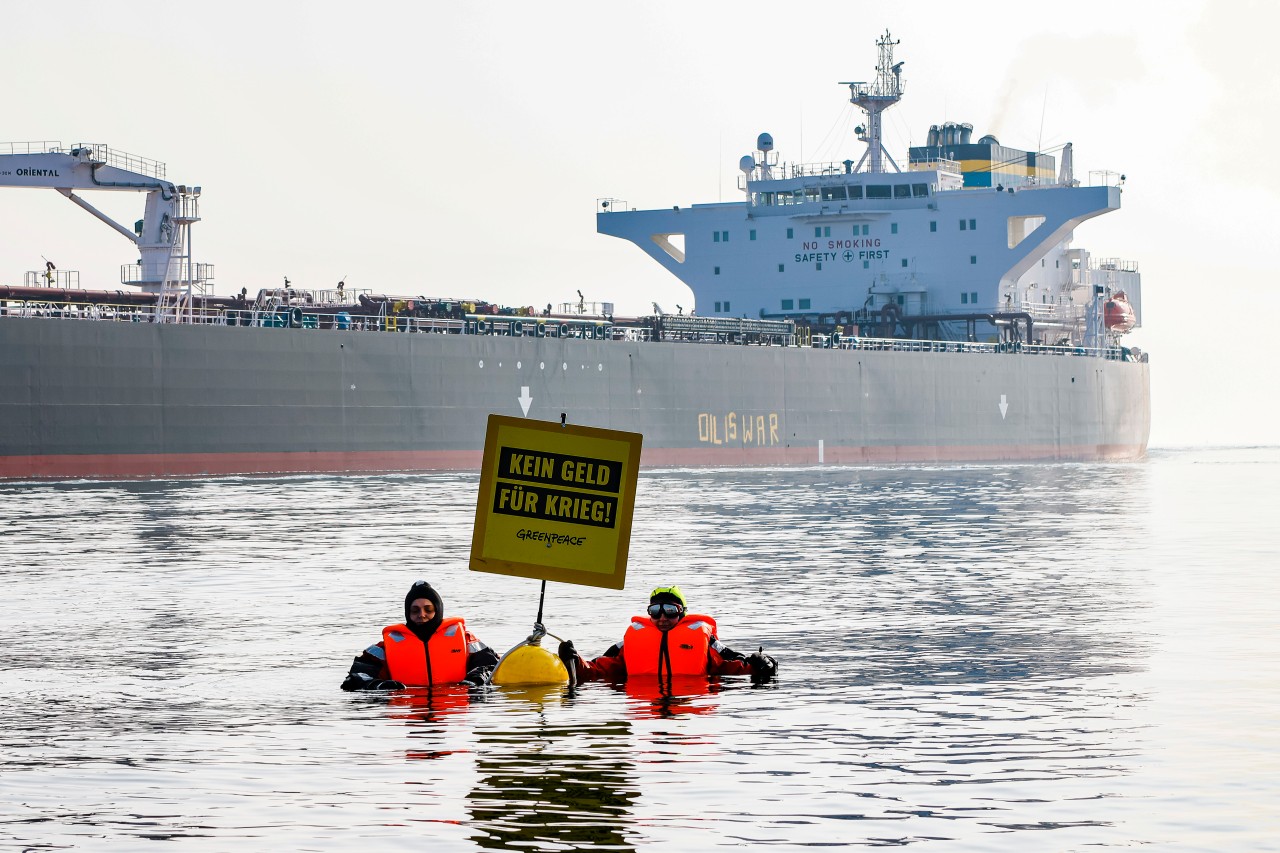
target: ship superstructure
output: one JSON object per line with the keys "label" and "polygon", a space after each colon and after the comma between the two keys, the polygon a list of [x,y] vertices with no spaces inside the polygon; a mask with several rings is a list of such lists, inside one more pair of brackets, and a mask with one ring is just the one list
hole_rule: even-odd
{"label": "ship superstructure", "polygon": [[699,315],[792,319],[817,331],[957,341],[997,341],[1099,347],[1118,331],[1107,332],[1104,304],[1122,292],[1133,309],[1132,327],[1141,323],[1140,280],[1136,264],[1115,259],[1097,260],[1071,243],[1075,228],[1088,219],[1120,208],[1122,181],[1084,187],[1072,174],[1070,145],[1064,147],[1060,170],[1054,156],[1004,147],[991,135],[972,143],[968,124],[930,127],[928,145],[910,148],[907,170],[901,169],[882,145],[881,114],[903,96],[902,63],[893,61],[894,41],[886,34],[878,43],[880,58],[874,83],[848,83],[851,102],[866,112],[866,124],[856,130],[867,148],[859,160],[813,164],[779,164],[771,134],[760,134],[756,152],[741,159],[743,201],[637,211],[613,199],[602,200],[596,219],[599,232],[632,241],[692,289]]}

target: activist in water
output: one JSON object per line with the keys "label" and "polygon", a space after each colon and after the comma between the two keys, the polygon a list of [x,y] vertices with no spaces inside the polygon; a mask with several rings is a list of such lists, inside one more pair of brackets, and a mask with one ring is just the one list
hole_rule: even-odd
{"label": "activist in water", "polygon": [[572,641],[563,641],[557,650],[566,667],[574,666],[580,681],[608,680],[622,682],[633,676],[657,676],[660,680],[671,676],[710,675],[751,675],[755,681],[767,681],[777,673],[777,661],[759,652],[744,656],[721,643],[716,635],[716,621],[708,615],[688,613],[685,596],[677,586],[656,587],[651,593],[646,616],[633,617],[623,639],[609,648],[603,655],[588,662],[579,656]]}
{"label": "activist in water", "polygon": [[383,628],[383,640],[369,647],[355,659],[340,688],[347,691],[400,689],[409,686],[426,686],[461,683],[475,686],[484,684],[498,660],[497,654],[467,630],[461,616],[445,618],[442,597],[425,580],[418,580],[405,595],[405,622]]}

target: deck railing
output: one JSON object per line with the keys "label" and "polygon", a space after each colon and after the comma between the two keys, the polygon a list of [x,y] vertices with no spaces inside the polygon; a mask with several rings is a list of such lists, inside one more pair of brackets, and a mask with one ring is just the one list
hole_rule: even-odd
{"label": "deck railing", "polygon": [[[339,311],[316,312],[301,307],[264,309],[248,306],[243,308],[203,307],[183,308],[183,323],[330,332],[473,334],[525,337],[561,337],[616,341],[653,342],[653,327],[623,320],[612,323],[602,320],[469,315],[464,319],[447,319],[404,316],[368,316]],[[878,351],[968,354],[1016,354],[1063,357],[1087,357],[1111,360],[1147,361],[1147,355],[1137,350],[1118,346],[1102,347],[1056,346],[1010,342],[1001,343],[940,341],[820,335],[809,339],[810,347],[838,351]],[[0,317],[151,323],[156,322],[156,307],[124,304],[12,301],[0,304]],[[776,341],[728,342],[710,337],[672,337],[669,342],[734,346],[781,346]],[[799,348],[800,342],[786,345]]]}

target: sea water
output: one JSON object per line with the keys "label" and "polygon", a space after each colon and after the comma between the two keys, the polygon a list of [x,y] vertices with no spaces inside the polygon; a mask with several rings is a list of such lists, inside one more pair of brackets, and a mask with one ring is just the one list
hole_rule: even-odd
{"label": "sea water", "polygon": [[1279,449],[1156,450],[1144,463],[652,471],[641,475],[625,591],[548,584],[543,622],[591,657],[615,643],[654,585],[679,583],[694,609],[716,616],[722,641],[743,653],[763,648],[781,662],[776,683],[760,686],[735,678],[671,699],[594,683],[573,691],[447,690],[433,696],[348,694],[337,689],[353,657],[402,616],[402,596],[414,579],[429,579],[478,636],[501,653],[528,635],[538,612],[538,582],[467,570],[477,482],[475,474],[1,485],[0,498],[0,848],[153,849],[158,839],[206,849],[614,850],[906,846],[939,850],[1280,850],[1280,592]]}

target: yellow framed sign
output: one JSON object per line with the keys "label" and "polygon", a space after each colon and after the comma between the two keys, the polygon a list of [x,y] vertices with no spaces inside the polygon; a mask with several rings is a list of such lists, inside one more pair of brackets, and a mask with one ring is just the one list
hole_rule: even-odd
{"label": "yellow framed sign", "polygon": [[642,438],[641,434],[490,414],[488,422],[470,559],[470,570],[617,589],[624,587]]}

